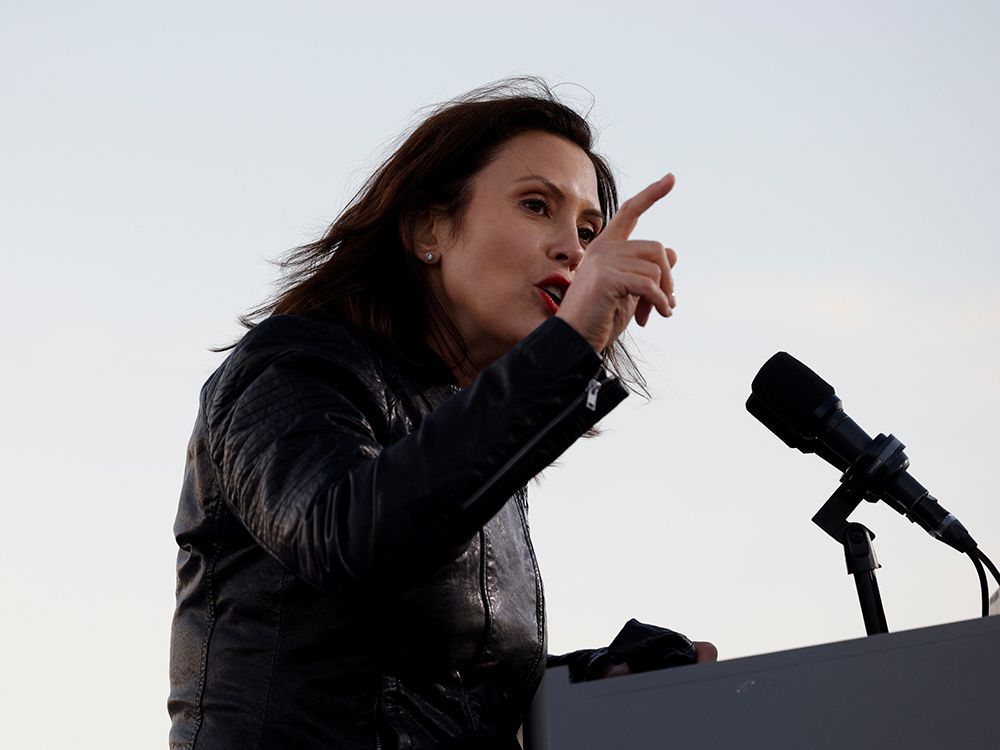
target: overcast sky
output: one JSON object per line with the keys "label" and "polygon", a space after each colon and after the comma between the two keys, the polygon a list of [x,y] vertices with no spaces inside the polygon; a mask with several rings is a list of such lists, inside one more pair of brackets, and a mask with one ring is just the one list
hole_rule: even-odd
{"label": "overcast sky", "polygon": [[[572,104],[589,111],[626,197],[670,169],[678,176],[676,190],[643,218],[634,236],[659,240],[678,250],[678,314],[636,333],[654,399],[631,398],[605,420],[603,436],[576,444],[531,492],[532,528],[546,583],[551,651],[606,644],[630,616],[716,642],[723,659],[862,636],[865,631],[841,549],[808,520],[839,483],[832,467],[787,449],[742,407],[757,368],[778,349],[791,352],[835,385],[850,414],[872,433],[892,432],[906,444],[913,472],[970,529],[986,552],[1000,559],[1000,513],[994,467],[1000,409],[998,261],[1000,6],[991,2],[567,2],[483,4],[38,2],[0,0],[0,245],[2,249],[3,537],[0,559],[3,592],[0,704],[4,748],[129,748],[165,746],[168,644],[176,550],[171,530],[199,386],[223,358],[207,350],[239,336],[236,316],[265,297],[277,272],[267,261],[322,232],[391,142],[428,105],[509,74],[543,75]],[[968,618],[978,614],[978,586],[972,565],[884,506],[864,505],[854,516],[874,528],[887,621],[893,631]]]}

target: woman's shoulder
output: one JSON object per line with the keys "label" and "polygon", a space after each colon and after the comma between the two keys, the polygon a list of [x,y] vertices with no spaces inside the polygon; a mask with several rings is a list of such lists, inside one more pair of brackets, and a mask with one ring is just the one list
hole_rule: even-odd
{"label": "woman's shoulder", "polygon": [[237,376],[245,370],[260,371],[279,361],[287,363],[314,363],[318,366],[343,368],[361,373],[367,373],[383,369],[387,365],[374,349],[366,343],[361,336],[348,325],[338,321],[295,315],[277,315],[268,318],[253,326],[236,345],[219,370]]}
{"label": "woman's shoulder", "polygon": [[254,325],[235,346],[230,357],[253,357],[269,353],[312,353],[330,355],[343,354],[350,358],[361,356],[368,358],[372,356],[370,350],[349,326],[338,321],[295,315],[275,315]]}
{"label": "woman's shoulder", "polygon": [[385,364],[350,327],[341,322],[294,315],[276,315],[268,318],[253,326],[236,344],[226,359],[209,378],[202,390],[202,396],[207,404],[231,403],[250,386],[262,378],[269,380],[310,380],[319,379],[375,384],[381,381],[380,373]]}

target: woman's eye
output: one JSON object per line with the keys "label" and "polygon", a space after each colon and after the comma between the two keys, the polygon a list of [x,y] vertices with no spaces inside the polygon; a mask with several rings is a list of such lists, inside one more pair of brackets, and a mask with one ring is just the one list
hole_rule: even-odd
{"label": "woman's eye", "polygon": [[591,227],[585,226],[579,228],[578,233],[581,241],[586,244],[592,242],[596,238],[597,234]]}
{"label": "woman's eye", "polygon": [[538,199],[527,199],[522,201],[522,206],[526,208],[529,211],[538,215],[547,215],[548,211],[548,205],[544,200]]}

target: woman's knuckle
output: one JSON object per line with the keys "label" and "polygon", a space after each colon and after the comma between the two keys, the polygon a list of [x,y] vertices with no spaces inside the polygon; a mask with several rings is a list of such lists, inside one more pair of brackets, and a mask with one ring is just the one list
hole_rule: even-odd
{"label": "woman's knuckle", "polygon": [[638,242],[638,246],[641,250],[643,254],[651,259],[657,259],[663,252],[663,247],[661,243],[651,240],[642,240]]}

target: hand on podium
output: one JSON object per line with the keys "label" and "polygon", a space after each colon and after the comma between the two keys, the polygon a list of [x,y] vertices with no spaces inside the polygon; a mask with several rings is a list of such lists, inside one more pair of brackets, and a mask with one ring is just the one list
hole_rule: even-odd
{"label": "hand on podium", "polygon": [[[718,652],[716,646],[710,642],[695,641],[691,642],[695,649],[697,663],[713,662],[718,660]],[[601,676],[604,678],[628,675],[633,673],[629,668],[627,663],[619,664],[609,663],[606,672]]]}
{"label": "hand on podium", "polygon": [[718,653],[716,647],[710,642],[693,642],[684,635],[671,630],[631,619],[607,648],[577,651],[561,656],[549,657],[548,666],[569,665],[571,681],[576,682],[600,679],[716,660]]}

